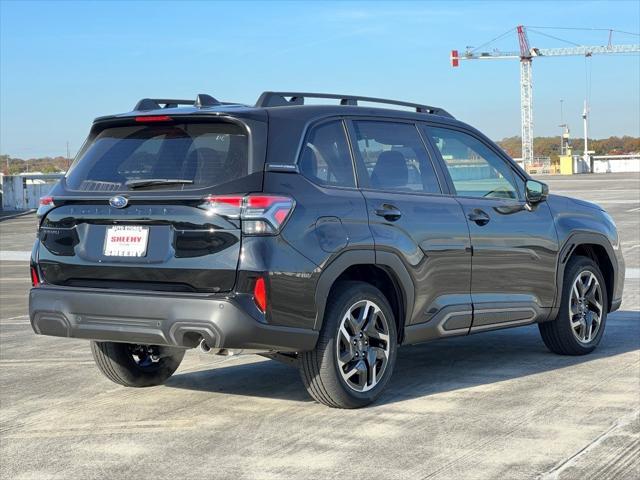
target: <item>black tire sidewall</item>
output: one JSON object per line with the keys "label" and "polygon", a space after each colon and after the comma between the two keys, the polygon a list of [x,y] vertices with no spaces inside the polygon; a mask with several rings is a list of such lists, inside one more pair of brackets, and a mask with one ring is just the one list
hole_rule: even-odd
{"label": "black tire sidewall", "polygon": [[[325,313],[325,318],[321,333],[325,346],[322,354],[324,361],[330,361],[333,367],[331,371],[335,379],[335,383],[340,386],[342,396],[348,397],[350,401],[358,406],[366,405],[372,402],[381,394],[392,375],[396,360],[397,350],[397,329],[394,314],[385,296],[378,289],[371,285],[363,282],[343,282],[336,288],[340,292]],[[381,310],[385,316],[389,325],[390,350],[388,362],[382,378],[374,388],[365,392],[358,392],[350,388],[345,382],[339,370],[336,352],[336,339],[342,319],[350,307],[361,300],[369,300],[376,304]]]}
{"label": "black tire sidewall", "polygon": [[[566,342],[569,342],[572,348],[581,353],[588,353],[594,350],[601,340],[604,333],[606,324],[608,307],[608,294],[603,276],[597,264],[589,258],[585,257],[574,257],[567,267],[563,281],[563,290],[560,307],[557,319],[559,329]],[[570,322],[571,318],[569,305],[572,287],[578,275],[584,271],[588,271],[594,274],[601,287],[603,299],[603,312],[601,320],[601,324],[597,334],[589,343],[582,343],[574,336]]]}
{"label": "black tire sidewall", "polygon": [[144,387],[160,385],[174,374],[179,366],[186,350],[162,346],[158,347],[161,356],[157,368],[149,369],[140,367],[132,357],[129,344],[112,342],[92,342],[92,350],[97,366],[110,380],[123,385],[133,387]]}

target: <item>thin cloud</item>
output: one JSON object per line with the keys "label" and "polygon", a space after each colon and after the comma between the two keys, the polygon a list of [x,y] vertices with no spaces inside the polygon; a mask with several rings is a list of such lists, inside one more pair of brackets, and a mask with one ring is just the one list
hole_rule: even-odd
{"label": "thin cloud", "polygon": [[465,8],[441,8],[435,7],[406,8],[388,9],[378,9],[374,8],[364,9],[360,8],[356,9],[333,9],[325,13],[325,20],[340,22],[381,20],[386,22],[390,19],[400,19],[419,22],[430,20],[441,22],[443,17],[458,17],[466,14]]}

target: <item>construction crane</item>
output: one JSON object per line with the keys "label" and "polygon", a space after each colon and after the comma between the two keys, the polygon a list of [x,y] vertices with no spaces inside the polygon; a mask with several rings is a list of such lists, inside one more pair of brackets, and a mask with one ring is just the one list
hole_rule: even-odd
{"label": "construction crane", "polygon": [[[520,48],[518,52],[509,52],[494,50],[490,52],[479,52],[475,49],[468,47],[461,56],[457,50],[451,50],[451,62],[453,67],[458,67],[461,60],[520,59],[521,128],[522,142],[522,157],[524,165],[530,164],[533,159],[533,120],[532,97],[532,59],[539,57],[572,56],[581,56],[590,57],[598,54],[624,54],[640,52],[640,44],[615,45],[611,43],[611,35],[614,30],[609,30],[609,43],[605,46],[585,46],[577,45],[572,47],[550,48],[531,48],[525,26],[519,24],[516,28]],[[583,116],[586,125],[587,105],[585,109]],[[588,155],[585,148],[585,161]],[[501,36],[514,31],[510,30]]]}

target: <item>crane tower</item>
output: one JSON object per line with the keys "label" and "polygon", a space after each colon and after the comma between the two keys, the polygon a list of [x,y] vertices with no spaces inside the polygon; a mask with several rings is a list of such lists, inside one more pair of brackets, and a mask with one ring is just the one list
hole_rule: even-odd
{"label": "crane tower", "polygon": [[522,142],[522,158],[525,165],[531,164],[533,158],[533,116],[532,87],[532,62],[534,58],[541,57],[564,56],[584,56],[589,57],[596,54],[611,54],[636,53],[640,52],[640,44],[613,45],[610,40],[607,46],[581,46],[554,48],[531,48],[525,26],[519,24],[516,28],[520,48],[518,52],[494,50],[490,52],[479,52],[468,47],[461,56],[458,50],[451,50],[451,62],[453,67],[458,67],[461,60],[520,59],[521,130]]}

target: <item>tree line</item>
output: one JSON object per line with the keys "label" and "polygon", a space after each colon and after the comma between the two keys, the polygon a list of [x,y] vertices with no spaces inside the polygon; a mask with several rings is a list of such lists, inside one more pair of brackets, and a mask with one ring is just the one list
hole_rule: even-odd
{"label": "tree line", "polygon": [[[66,171],[72,160],[62,156],[23,159],[6,155],[0,155],[0,168],[4,174],[13,175],[30,172],[53,173]],[[619,137],[614,136],[604,139],[589,139],[589,150],[594,150],[596,155],[612,155],[636,153],[640,153],[640,138],[628,136]],[[552,137],[535,137],[534,142],[534,155],[539,156],[547,156],[556,162],[560,153],[560,136]],[[521,156],[521,139],[518,135],[502,139],[497,142],[510,156],[516,158]],[[583,154],[583,144],[581,139],[574,138],[571,142],[574,154]]]}
{"label": "tree line", "polygon": [[[616,155],[636,153],[640,153],[640,138],[636,137],[626,136],[621,137],[614,136],[604,139],[588,139],[588,149],[595,152],[595,155]],[[534,138],[534,156],[549,156],[553,161],[557,161],[560,154],[560,136],[552,137],[538,137]],[[522,144],[520,136],[506,138],[497,142],[510,156],[516,158],[521,156]],[[574,154],[578,154],[582,155],[584,150],[584,143],[583,139],[574,138],[569,140]]]}
{"label": "tree line", "polygon": [[48,174],[52,173],[65,172],[70,164],[72,160],[62,156],[52,157],[45,157],[24,159],[5,155],[0,155],[0,170],[6,175],[15,175],[23,173],[36,172]]}

